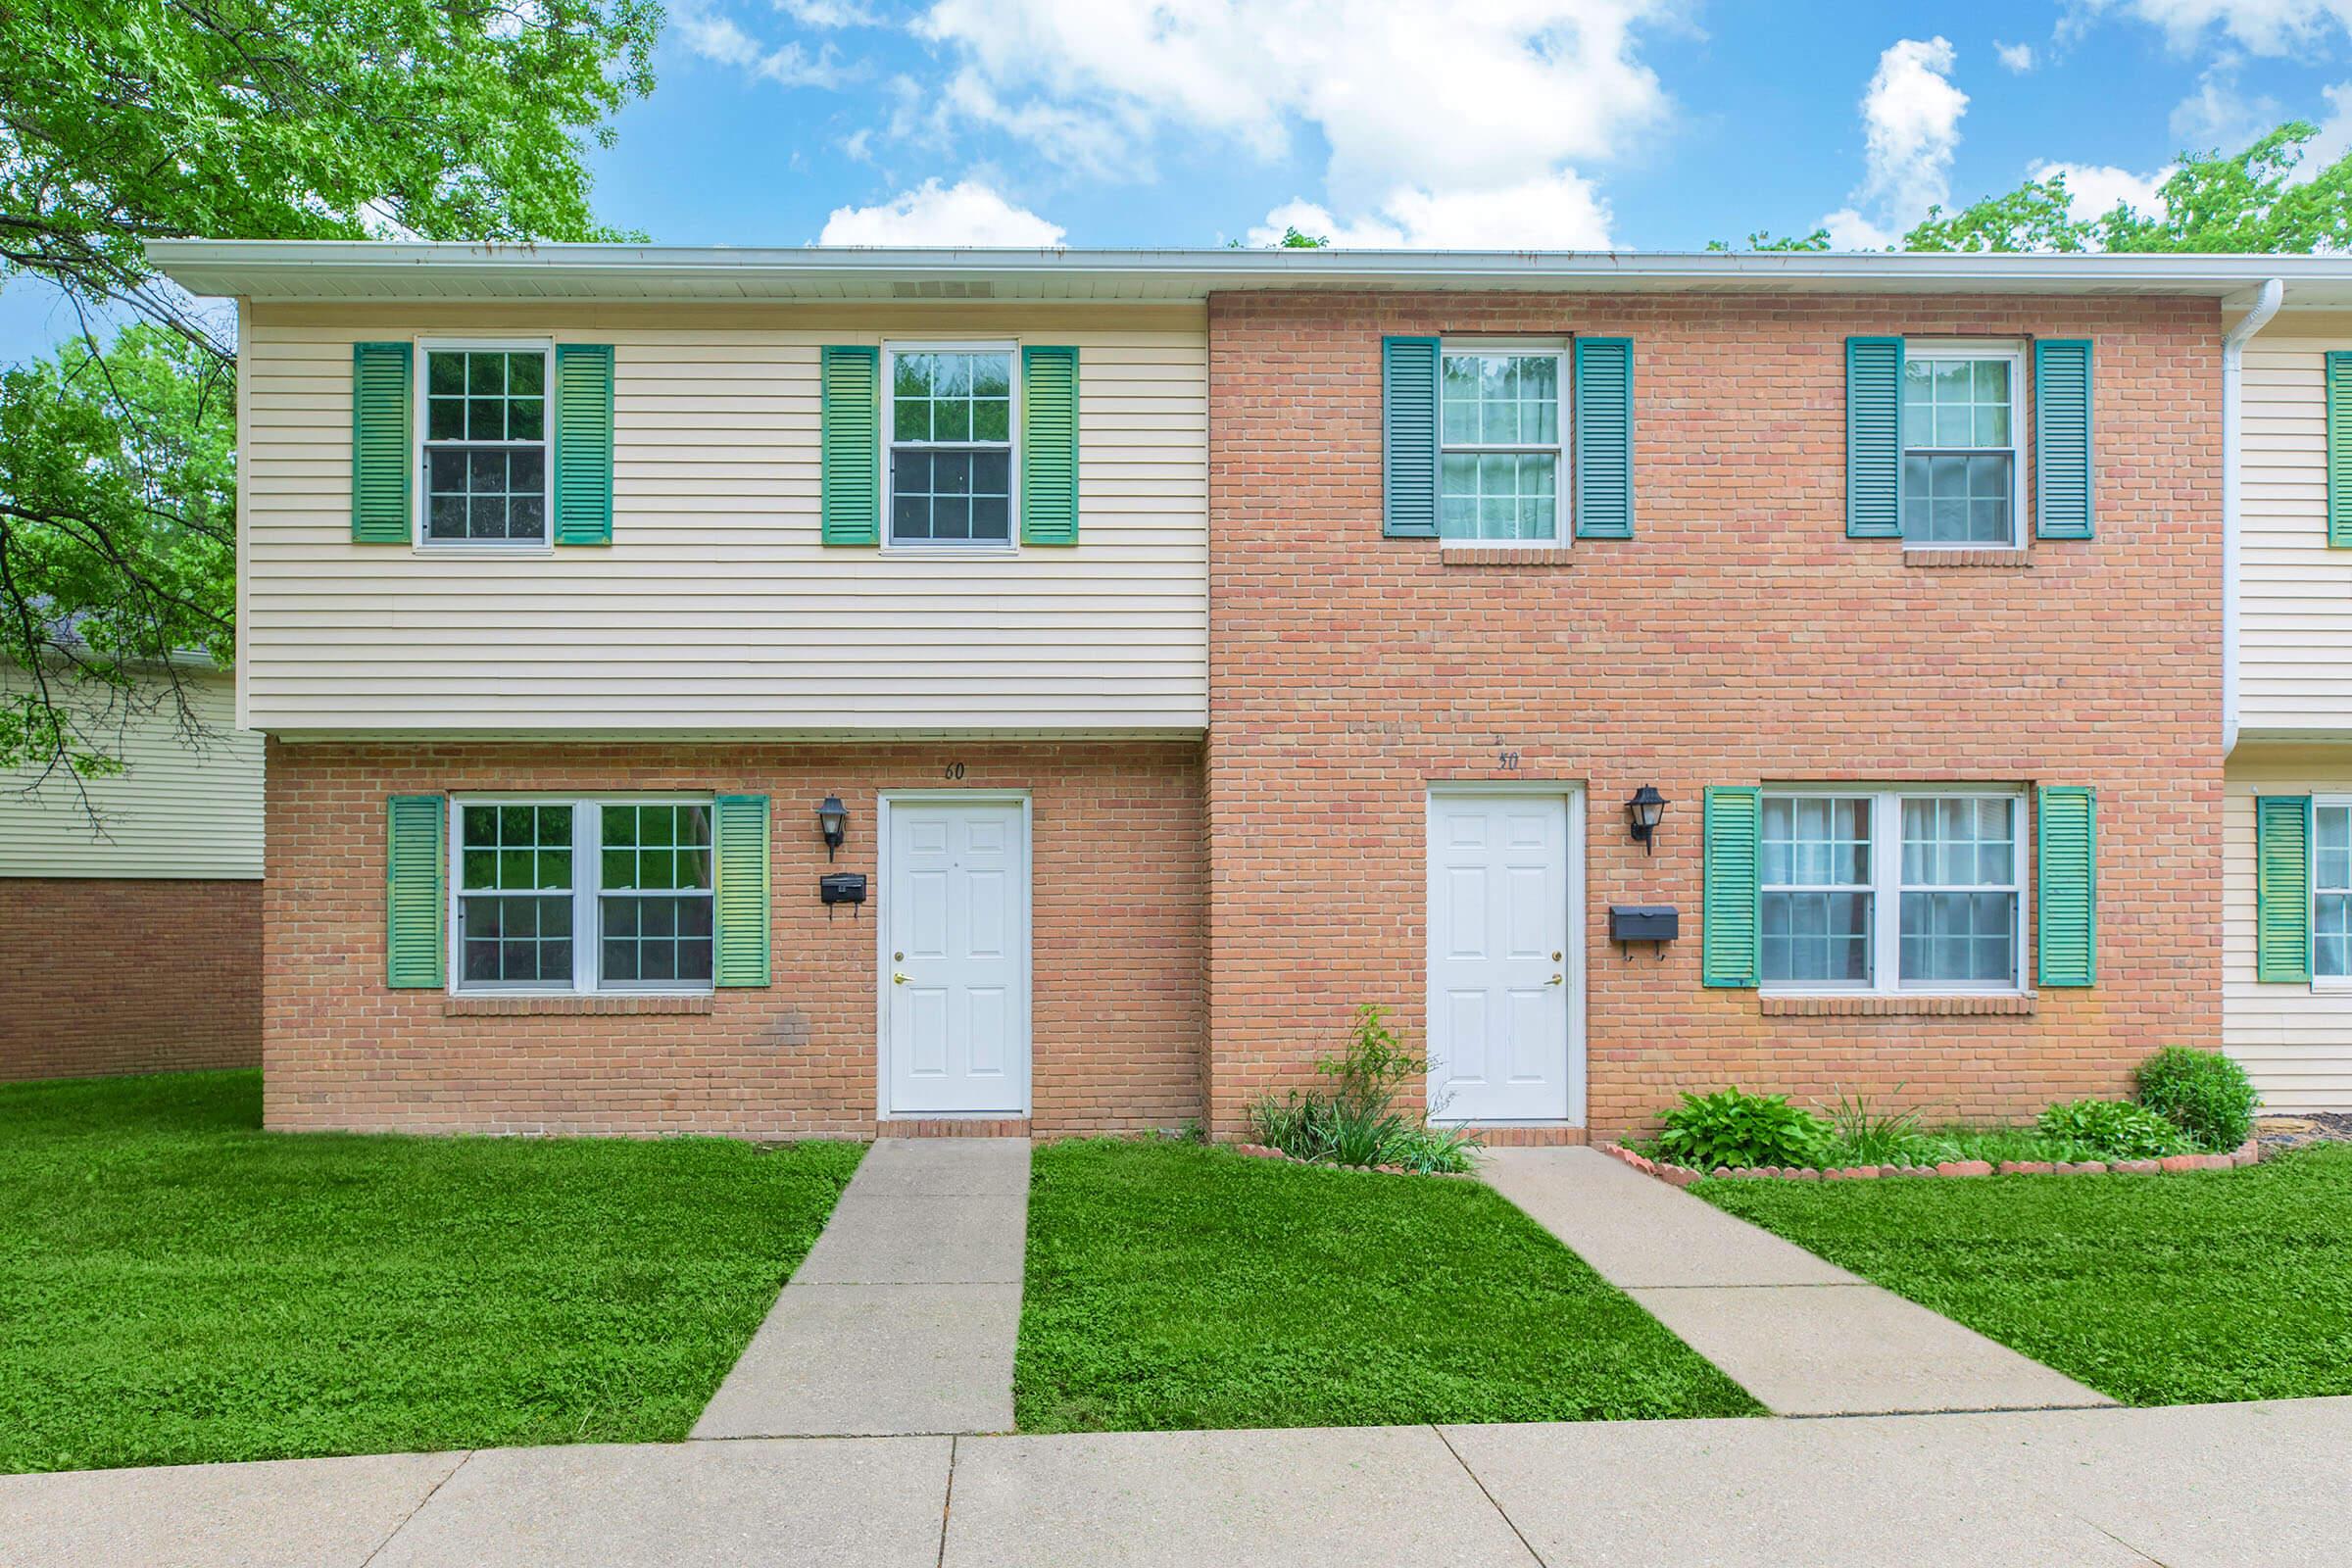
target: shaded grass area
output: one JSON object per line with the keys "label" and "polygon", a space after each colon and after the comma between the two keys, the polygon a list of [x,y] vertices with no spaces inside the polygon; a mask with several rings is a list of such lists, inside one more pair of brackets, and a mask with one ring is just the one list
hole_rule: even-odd
{"label": "shaded grass area", "polygon": [[2016,1177],[1843,1183],[1702,1182],[1691,1192],[2124,1401],[2150,1404],[2352,1394],[2352,1147],[2324,1144],[2232,1172],[2161,1176]]}
{"label": "shaded grass area", "polygon": [[1476,1182],[1361,1174],[1275,1162],[1189,1145],[1100,1140],[1039,1147],[1034,1157],[1025,1290],[1015,1376],[1016,1424],[1031,1432],[1666,1417],[1755,1413],[1749,1396],[1500,1197]]}
{"label": "shaded grass area", "polygon": [[0,1087],[0,1470],[22,1471],[573,1442],[681,1439],[819,1231],[862,1152],[858,1145],[811,1143],[765,1151],[726,1140],[507,1139],[261,1133],[260,1073],[247,1071]]}

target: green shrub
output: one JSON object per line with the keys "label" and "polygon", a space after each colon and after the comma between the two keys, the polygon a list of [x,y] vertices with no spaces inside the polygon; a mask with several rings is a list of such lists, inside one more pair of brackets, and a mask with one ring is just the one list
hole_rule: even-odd
{"label": "green shrub", "polygon": [[1462,1132],[1439,1132],[1395,1106],[1399,1093],[1427,1070],[1427,1063],[1406,1051],[1399,1036],[1387,1025],[1385,1008],[1369,1004],[1357,1009],[1346,1052],[1318,1062],[1316,1072],[1332,1086],[1310,1092],[1291,1091],[1281,1099],[1266,1094],[1250,1105],[1250,1120],[1256,1141],[1301,1159],[1351,1166],[1400,1165],[1418,1171],[1467,1171],[1475,1139]]}
{"label": "green shrub", "polygon": [[1908,1165],[1933,1163],[1944,1156],[1940,1144],[1926,1133],[1918,1109],[1883,1113],[1865,1097],[1840,1095],[1835,1102],[1824,1107],[1829,1123],[1829,1138],[1818,1152],[1825,1164],[1833,1166]]}
{"label": "green shrub", "polygon": [[2227,1152],[2238,1148],[2251,1134],[2258,1096],[2241,1064],[2219,1053],[2170,1046],[2142,1062],[2135,1073],[2138,1102],[2168,1119],[2205,1152]]}
{"label": "green shrub", "polygon": [[2042,1135],[2096,1151],[2096,1156],[2105,1159],[2148,1159],[2189,1152],[2189,1139],[2166,1117],[2143,1106],[2127,1102],[2084,1100],[2048,1106],[2036,1120]]}
{"label": "green shrub", "polygon": [[1750,1095],[1735,1087],[1703,1097],[1685,1093],[1681,1104],[1666,1113],[1658,1146],[1670,1160],[1702,1171],[1716,1167],[1801,1166],[1816,1163],[1831,1137],[1827,1123],[1788,1102],[1786,1096]]}

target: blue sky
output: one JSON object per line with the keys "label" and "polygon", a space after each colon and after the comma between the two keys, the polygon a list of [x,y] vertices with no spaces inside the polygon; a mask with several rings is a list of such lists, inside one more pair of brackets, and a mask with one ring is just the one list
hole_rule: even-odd
{"label": "blue sky", "polygon": [[[1936,201],[1963,204],[2053,164],[2072,168],[2078,195],[2140,200],[2180,148],[2234,147],[2286,117],[2319,122],[2329,157],[2352,144],[2352,0],[2069,0],[1963,5],[1763,4],[1701,0],[671,0],[655,93],[619,116],[616,146],[594,154],[597,209],[607,221],[672,243],[993,243],[1110,246],[1256,243],[1287,221],[1354,244],[1678,249],[1828,223],[1843,245],[1884,244]],[[73,318],[22,284],[0,295],[0,362],[36,350]]]}

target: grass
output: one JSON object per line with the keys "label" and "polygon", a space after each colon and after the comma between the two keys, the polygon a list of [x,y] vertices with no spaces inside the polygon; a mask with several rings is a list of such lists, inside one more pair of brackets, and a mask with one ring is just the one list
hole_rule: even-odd
{"label": "grass", "polygon": [[1703,1182],[1692,1192],[2126,1402],[2151,1404],[2352,1394],[2352,1147],[2323,1144],[2236,1172],[2160,1176],[2001,1177],[1931,1182],[1889,1180],[1852,1183]]}
{"label": "grass", "polygon": [[1659,1417],[1754,1413],[1747,1396],[1496,1194],[1473,1182],[1355,1173],[1281,1163],[1190,1145],[1101,1140],[1042,1146],[1035,1153],[1024,1300],[1014,1382],[1017,1425],[1032,1432]]}
{"label": "grass", "polygon": [[857,1145],[806,1144],[769,1151],[718,1140],[524,1140],[262,1134],[259,1073],[237,1072],[0,1087],[0,1471],[24,1471],[568,1442],[681,1439],[817,1233],[860,1156]]}

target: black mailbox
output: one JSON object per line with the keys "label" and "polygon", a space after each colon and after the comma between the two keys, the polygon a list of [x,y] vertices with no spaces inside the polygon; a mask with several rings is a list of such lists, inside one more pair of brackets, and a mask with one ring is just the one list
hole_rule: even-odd
{"label": "black mailbox", "polygon": [[1678,937],[1678,912],[1673,906],[1610,906],[1610,937],[1615,942],[1671,942]]}
{"label": "black mailbox", "polygon": [[820,897],[823,904],[828,906],[840,904],[862,905],[867,899],[867,877],[861,873],[831,873],[820,876]]}

